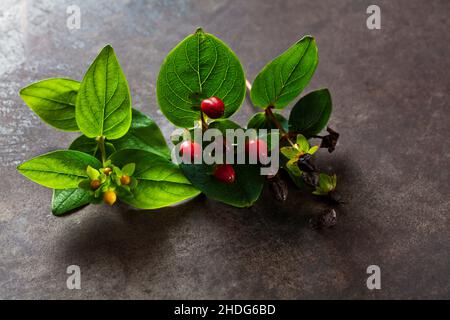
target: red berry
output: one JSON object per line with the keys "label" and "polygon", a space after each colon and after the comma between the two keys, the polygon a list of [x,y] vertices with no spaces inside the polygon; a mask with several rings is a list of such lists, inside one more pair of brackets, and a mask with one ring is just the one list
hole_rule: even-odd
{"label": "red berry", "polygon": [[265,141],[260,139],[256,139],[254,140],[250,140],[246,142],[245,147],[246,153],[255,158],[256,158],[259,162],[260,158],[264,158],[267,157],[268,153],[268,149],[267,145]]}
{"label": "red berry", "polygon": [[191,163],[193,163],[195,159],[197,159],[201,157],[202,150],[201,146],[197,143],[192,141],[184,141],[180,146],[180,153],[183,157],[186,153],[190,159]]}
{"label": "red berry", "polygon": [[214,173],[215,178],[222,182],[229,184],[234,183],[235,179],[235,172],[232,166],[228,164],[222,164],[216,166]]}
{"label": "red berry", "polygon": [[216,119],[221,117],[223,116],[225,107],[223,101],[219,98],[214,96],[209,98],[202,101],[201,104],[201,108],[202,112],[212,119]]}

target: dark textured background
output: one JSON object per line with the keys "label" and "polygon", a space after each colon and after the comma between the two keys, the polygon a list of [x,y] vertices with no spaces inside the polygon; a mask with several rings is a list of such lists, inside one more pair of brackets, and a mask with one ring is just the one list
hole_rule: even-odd
{"label": "dark textured background", "polygon": [[[21,1],[1,0],[0,8],[0,298],[366,298],[450,298],[450,196],[450,116],[447,96],[450,90],[450,1],[275,1],[196,1],[176,0],[154,1]],[[319,49],[320,62],[312,82],[305,92],[322,87],[330,88],[335,106],[330,124],[342,134],[336,153],[319,152],[321,168],[338,173],[338,187],[347,202],[339,211],[338,224],[335,228],[316,232],[307,225],[309,217],[319,214],[327,207],[312,197],[292,188],[287,204],[274,203],[268,190],[252,209],[236,209],[201,197],[178,207],[146,212],[133,210],[125,206],[92,206],[64,218],[53,217],[50,212],[51,191],[26,180],[15,171],[15,166],[30,157],[67,146],[76,135],[57,132],[43,124],[18,97],[19,88],[43,78],[63,76],[79,79],[104,44],[111,43],[115,49],[130,84],[134,106],[152,116],[168,136],[172,129],[156,107],[155,84],[159,67],[167,52],[199,25],[228,43],[241,59],[249,79],[253,79],[262,66],[305,34],[315,35]],[[374,2],[382,9],[382,29],[373,31],[366,29],[366,7]],[[77,3],[82,9],[82,28],[73,32],[66,28],[66,7]],[[366,267],[372,264],[380,265],[382,273],[382,290],[369,291],[366,286]],[[66,285],[66,267],[72,264],[80,265],[82,274],[82,290],[67,290]],[[235,119],[243,125],[253,111],[247,101]]]}

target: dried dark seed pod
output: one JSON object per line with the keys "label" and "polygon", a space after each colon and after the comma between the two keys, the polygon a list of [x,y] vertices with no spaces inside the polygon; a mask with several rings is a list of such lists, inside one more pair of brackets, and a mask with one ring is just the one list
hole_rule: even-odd
{"label": "dried dark seed pod", "polygon": [[338,204],[344,203],[344,201],[343,201],[340,193],[339,193],[335,190],[334,190],[330,192],[329,193],[328,195],[331,200]]}
{"label": "dried dark seed pod", "polygon": [[335,149],[339,137],[339,133],[335,131],[329,127],[327,127],[327,131],[329,134],[323,137],[322,140],[320,147],[323,148],[327,148],[330,153],[332,153]]}
{"label": "dried dark seed pod", "polygon": [[278,175],[275,175],[275,176],[269,179],[269,184],[270,188],[274,195],[276,200],[283,202],[287,199],[288,194],[288,190],[286,182]]}
{"label": "dried dark seed pod", "polygon": [[313,229],[317,229],[330,228],[336,225],[337,221],[337,213],[335,209],[331,209],[326,211],[326,212],[319,216],[311,218],[309,221],[310,225]]}
{"label": "dried dark seed pod", "polygon": [[319,184],[319,172],[302,172],[302,177],[305,182],[305,183],[314,188],[318,186]]}
{"label": "dried dark seed pod", "polygon": [[308,153],[301,155],[297,163],[297,165],[301,171],[306,172],[312,172],[316,171],[316,167],[314,165],[311,161],[312,157],[312,155]]}

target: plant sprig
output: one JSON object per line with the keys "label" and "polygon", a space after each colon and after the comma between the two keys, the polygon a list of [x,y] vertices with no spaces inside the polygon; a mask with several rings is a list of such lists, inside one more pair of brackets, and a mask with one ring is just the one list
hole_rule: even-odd
{"label": "plant sprig", "polygon": [[[59,150],[36,157],[18,166],[18,171],[31,180],[54,190],[52,201],[52,212],[58,216],[81,208],[89,204],[104,202],[111,205],[119,200],[139,209],[153,209],[170,206],[203,193],[213,199],[238,207],[249,207],[259,198],[265,182],[258,169],[260,165],[234,164],[176,164],[171,161],[172,148],[168,146],[159,128],[151,118],[132,108],[132,101],[129,86],[113,48],[108,44],[101,51],[87,70],[81,82],[65,78],[51,78],[34,83],[20,90],[20,95],[27,105],[45,122],[56,129],[66,131],[78,131],[82,134],[72,142],[67,150]],[[203,129],[214,128],[223,132],[227,129],[278,129],[282,166],[298,187],[312,186],[315,195],[328,195],[336,190],[336,176],[320,172],[313,163],[313,156],[319,147],[334,151],[339,134],[330,128],[325,136],[318,135],[327,126],[332,110],[331,96],[327,88],[313,91],[303,97],[293,106],[288,119],[276,111],[286,108],[301,94],[313,76],[318,63],[318,50],[313,36],[306,36],[264,67],[251,85],[246,79],[242,66],[237,56],[222,40],[199,29],[181,42],[169,53],[161,67],[156,88],[158,105],[168,120],[191,136],[195,125]],[[247,85],[253,105],[263,109],[251,117],[244,128],[228,119],[240,109],[245,96]],[[189,138],[184,148],[190,152],[204,148]],[[314,138],[322,139],[321,145],[311,146],[308,140]],[[269,148],[264,152],[274,152],[258,139],[256,148]],[[224,148],[237,148],[234,144],[223,143]]]}

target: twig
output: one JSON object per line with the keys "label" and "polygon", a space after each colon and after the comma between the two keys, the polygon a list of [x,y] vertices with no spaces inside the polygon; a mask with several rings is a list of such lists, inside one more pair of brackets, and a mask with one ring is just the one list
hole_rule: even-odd
{"label": "twig", "polygon": [[246,80],[246,84],[247,90],[250,94],[251,88],[252,90],[252,85],[250,81],[247,79]]}

